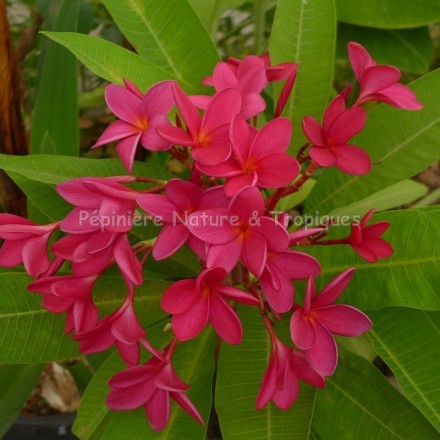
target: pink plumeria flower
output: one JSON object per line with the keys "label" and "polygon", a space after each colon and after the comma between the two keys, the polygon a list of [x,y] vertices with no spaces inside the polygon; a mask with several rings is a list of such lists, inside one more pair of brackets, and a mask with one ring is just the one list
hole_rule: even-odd
{"label": "pink plumeria flower", "polygon": [[52,245],[52,250],[55,255],[60,258],[71,262],[73,272],[79,276],[87,276],[104,271],[113,261],[116,263],[125,279],[139,285],[143,283],[142,267],[133,250],[126,233],[116,233],[108,231],[96,231],[83,234],[73,234],[63,237]]}
{"label": "pink plumeria flower", "polygon": [[359,223],[353,223],[350,236],[349,236],[347,241],[358,254],[364,259],[369,262],[374,263],[379,259],[387,258],[391,256],[394,251],[391,245],[385,240],[379,237],[390,227],[390,222],[382,221],[367,225],[373,214],[376,209],[371,209],[362,219]]}
{"label": "pink plumeria flower", "polygon": [[202,271],[196,279],[187,279],[178,281],[170,286],[165,292],[160,305],[167,313],[172,314],[172,329],[178,339],[184,341],[191,339],[198,335],[209,322],[221,338],[232,345],[240,343],[242,336],[242,326],[237,314],[226,300],[231,300],[250,305],[259,305],[258,299],[249,294],[230,286],[221,285],[228,273],[222,268],[213,268]]}
{"label": "pink plumeria flower", "polygon": [[106,400],[108,407],[114,410],[128,411],[143,406],[152,428],[156,431],[160,431],[166,427],[170,414],[170,398],[177,402],[189,415],[203,425],[203,419],[195,407],[184,392],[190,388],[176,374],[170,361],[153,357],[143,365],[130,367],[114,375],[108,382],[111,389]]}
{"label": "pink plumeria flower", "polygon": [[266,263],[268,241],[275,247],[287,246],[289,240],[287,232],[283,225],[264,215],[265,204],[263,197],[258,189],[254,187],[246,187],[234,196],[229,205],[228,209],[209,209],[195,212],[189,216],[188,227],[192,234],[210,245],[207,258],[207,267],[222,267],[229,272],[236,265],[240,258],[251,273],[258,277],[260,276]]}
{"label": "pink plumeria flower", "polygon": [[417,99],[415,93],[405,85],[398,83],[401,75],[400,70],[392,66],[384,65],[377,65],[368,52],[364,47],[357,43],[348,42],[348,52],[350,61],[355,74],[360,84],[360,93],[355,105],[359,105],[369,101],[380,101],[385,102],[395,107],[410,110],[421,110],[423,106]]}
{"label": "pink plumeria flower", "polygon": [[[320,274],[321,270],[320,266],[317,260],[311,256],[301,252],[284,248],[274,248],[268,247],[266,264],[263,272],[260,278],[261,287],[270,306],[276,313],[284,313],[290,310],[293,305],[295,290],[291,280],[306,279],[310,277],[315,277]],[[315,234],[317,229],[308,231],[301,231],[301,237],[306,237]],[[300,237],[300,231],[296,231],[296,237]],[[321,231],[322,227],[317,230]]]}
{"label": "pink plumeria flower", "polygon": [[311,367],[319,374],[323,376],[331,376],[336,369],[338,357],[337,346],[332,334],[344,336],[358,336],[368,331],[372,325],[370,319],[363,313],[352,306],[341,304],[334,305],[333,302],[338,298],[349,283],[356,269],[352,268],[345,271],[335,278],[316,297],[316,287],[313,278],[309,278],[304,299],[304,306],[297,309],[292,316],[290,326],[292,340],[304,353]]}
{"label": "pink plumeria flower", "polygon": [[127,232],[132,229],[134,213],[137,206],[136,200],[140,193],[120,184],[132,181],[132,177],[101,178],[95,177],[83,177],[64,182],[56,186],[56,190],[64,199],[75,207],[61,223],[61,229],[65,232],[74,234],[106,230],[112,232]]}
{"label": "pink plumeria flower", "polygon": [[85,354],[95,353],[104,351],[114,345],[117,347],[120,355],[126,364],[131,366],[139,363],[140,353],[139,343],[143,341],[146,335],[145,331],[140,324],[133,306],[134,298],[134,293],[131,288],[129,293],[121,307],[117,310],[99,321],[92,327],[84,331],[77,332],[73,337],[74,340],[79,341],[79,350]]}
{"label": "pink plumeria flower", "polygon": [[329,105],[324,114],[322,127],[312,116],[306,116],[303,120],[302,125],[304,133],[312,144],[309,153],[314,162],[321,166],[326,167],[333,166],[346,173],[354,175],[360,175],[368,173],[371,169],[371,160],[365,151],[358,147],[347,143],[364,128],[366,121],[366,112],[361,107],[351,108],[346,110],[344,98],[339,94]]}
{"label": "pink plumeria flower", "polygon": [[[266,108],[266,103],[260,94],[264,88],[268,85],[264,61],[260,58],[256,56],[247,56],[237,64],[228,61],[218,63],[215,68],[212,77],[206,77],[201,84],[213,86],[217,93],[228,88],[236,88],[240,92],[241,102],[240,115],[246,120],[259,114]],[[206,96],[194,96],[190,99],[199,107],[205,109],[213,98]]]}
{"label": "pink plumeria flower", "polygon": [[222,186],[213,187],[203,192],[199,185],[179,179],[171,179],[167,184],[165,190],[166,195],[152,194],[146,194],[141,196],[137,199],[139,206],[156,219],[165,224],[158,236],[153,248],[153,257],[157,260],[162,260],[176,253],[186,242],[199,258],[206,260],[206,252],[204,243],[199,239],[190,233],[187,227],[187,220],[189,215],[199,209],[226,208],[230,200],[226,195]]}
{"label": "pink plumeria flower", "polygon": [[42,303],[44,308],[54,313],[62,313],[67,312],[65,331],[66,334],[72,331],[83,331],[92,328],[96,323],[98,319],[98,311],[91,297],[93,288],[98,276],[96,274],[86,277],[81,277],[73,275],[61,276],[53,276],[36,280],[27,287],[32,292],[43,294],[43,299]]}
{"label": "pink plumeria flower", "polygon": [[241,100],[240,95],[237,89],[233,88],[224,89],[220,93],[216,94],[210,102],[202,118],[196,107],[177,84],[174,84],[173,90],[176,104],[188,130],[186,131],[179,127],[165,126],[160,126],[156,129],[162,138],[173,144],[188,147],[192,147],[191,153],[195,161],[208,165],[214,165],[224,161],[228,158],[231,152],[231,148],[229,144],[229,125],[235,115],[239,113],[241,104]]}
{"label": "pink plumeria flower", "polygon": [[277,407],[285,410],[291,407],[297,398],[299,390],[299,379],[305,381],[316,387],[322,388],[325,384],[325,379],[317,373],[310,367],[303,354],[294,350],[283,343],[277,337],[272,337],[272,350],[267,369],[263,377],[261,387],[256,399],[256,408],[260,410],[272,400]]}
{"label": "pink plumeria flower", "polygon": [[23,264],[28,274],[34,277],[40,276],[47,272],[51,265],[47,251],[48,242],[52,234],[59,226],[59,222],[46,225],[38,225],[24,218],[11,214],[0,214],[0,238],[5,240],[0,250],[0,266],[5,267],[12,267]]}
{"label": "pink plumeria flower", "polygon": [[131,173],[137,147],[139,143],[145,148],[152,151],[160,151],[167,150],[171,145],[157,134],[156,129],[157,125],[171,125],[166,116],[174,105],[174,100],[171,88],[173,81],[163,81],[150,88],[144,96],[134,85],[125,79],[125,87],[114,84],[106,86],[105,97],[108,107],[119,119],[112,123],[102,134],[92,148],[98,147],[118,140],[117,152],[127,171]]}
{"label": "pink plumeria flower", "polygon": [[242,116],[238,115],[231,121],[230,136],[234,157],[224,162],[214,166],[205,166],[198,163],[198,168],[204,173],[210,176],[226,178],[225,189],[227,195],[232,196],[246,186],[256,186],[262,188],[279,188],[288,184],[298,175],[300,167],[297,161],[286,153],[292,134],[292,126],[290,120],[283,118],[274,119],[266,124],[262,129],[257,132],[245,122]]}

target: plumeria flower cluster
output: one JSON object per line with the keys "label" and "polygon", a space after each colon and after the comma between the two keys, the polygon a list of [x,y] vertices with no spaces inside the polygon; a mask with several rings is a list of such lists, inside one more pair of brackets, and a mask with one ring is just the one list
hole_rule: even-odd
{"label": "plumeria flower cluster", "polygon": [[[175,80],[157,83],[144,94],[127,79],[123,85],[108,84],[105,94],[107,105],[117,118],[101,135],[94,147],[117,141],[117,152],[128,173],[124,176],[76,178],[56,186],[59,195],[74,207],[65,218],[50,225],[39,225],[10,214],[0,214],[0,238],[4,240],[0,253],[0,265],[10,267],[22,264],[33,280],[28,289],[41,295],[43,307],[54,313],[66,313],[65,333],[72,333],[82,354],[94,353],[116,347],[127,368],[109,379],[108,407],[117,410],[128,410],[143,406],[153,429],[162,430],[168,422],[171,398],[201,424],[204,420],[186,394],[189,386],[180,379],[173,367],[173,355],[180,344],[194,338],[210,325],[221,340],[231,344],[240,344],[244,330],[236,310],[237,303],[258,308],[272,345],[272,350],[256,401],[259,410],[271,401],[280,408],[287,409],[296,401],[301,380],[321,388],[337,366],[338,352],[334,335],[357,336],[369,330],[371,322],[364,313],[347,304],[335,304],[355,273],[355,268],[349,268],[334,278],[318,294],[314,280],[322,273],[320,263],[300,248],[305,245],[347,245],[370,263],[390,256],[394,250],[381,236],[390,225],[386,222],[370,223],[372,210],[359,222],[354,222],[347,238],[326,239],[331,224],[293,230],[287,214],[275,217],[274,210],[282,198],[299,190],[318,167],[335,167],[345,173],[360,175],[368,172],[372,165],[367,152],[349,142],[365,125],[367,114],[361,105],[370,101],[381,101],[403,109],[416,110],[422,107],[411,90],[398,82],[401,73],[393,67],[377,65],[362,46],[351,42],[348,49],[352,66],[360,85],[358,97],[350,97],[351,89],[346,89],[329,103],[321,123],[310,116],[304,118],[302,128],[309,141],[299,152],[296,158],[287,153],[292,137],[292,122],[281,115],[293,87],[298,66],[290,62],[272,66],[268,57],[249,56],[242,60],[232,59],[217,64],[211,76],[202,81],[214,91],[209,95],[188,96]],[[160,261],[171,257],[186,245],[200,260],[200,273],[196,278],[172,280],[161,298],[161,307],[170,317],[172,336],[166,347],[153,347],[141,323],[144,317],[135,310],[136,288],[143,284],[143,268],[151,258]],[[188,180],[178,176],[167,181],[145,176],[132,176],[135,153],[139,146],[151,151],[168,151],[174,160],[179,160],[188,172]],[[103,317],[94,300],[94,286],[101,275],[112,266],[117,266],[126,285],[126,296],[118,308]],[[149,218],[162,220],[158,236],[137,243],[130,233],[139,210]],[[283,86],[271,120],[262,93],[273,81],[283,81]],[[276,320],[290,320],[291,341],[287,343],[278,338]],[[295,292],[297,280],[305,280],[304,301],[298,301]],[[143,353],[149,353],[149,361],[142,363]],[[263,111],[268,122],[259,124]],[[54,231],[62,232],[55,241]]]}

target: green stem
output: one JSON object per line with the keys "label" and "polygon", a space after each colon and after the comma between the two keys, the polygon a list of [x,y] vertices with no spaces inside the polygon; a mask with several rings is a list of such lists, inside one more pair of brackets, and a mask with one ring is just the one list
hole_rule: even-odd
{"label": "green stem", "polygon": [[255,42],[254,50],[256,55],[260,55],[263,49],[264,38],[265,22],[265,0],[254,0],[255,2],[254,14],[255,18],[255,32],[254,36]]}

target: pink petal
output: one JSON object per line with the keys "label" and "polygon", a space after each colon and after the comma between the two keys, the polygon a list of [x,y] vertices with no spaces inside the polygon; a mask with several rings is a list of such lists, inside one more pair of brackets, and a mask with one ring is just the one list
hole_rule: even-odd
{"label": "pink petal", "polygon": [[144,112],[143,112],[140,98],[124,87],[115,84],[111,84],[106,86],[105,95],[106,103],[110,109],[118,118],[135,125],[136,121],[144,118]]}
{"label": "pink petal", "polygon": [[248,223],[253,219],[257,222],[264,211],[264,200],[260,192],[257,188],[253,187],[246,187],[234,196],[230,204],[230,210],[231,214],[237,215],[241,221]]}
{"label": "pink petal", "polygon": [[348,52],[351,65],[358,80],[361,83],[365,69],[376,64],[367,51],[364,47],[357,43],[353,42],[348,42]]}
{"label": "pink petal", "polygon": [[243,246],[243,241],[238,239],[239,240],[232,240],[228,243],[216,245],[211,245],[208,250],[207,267],[220,267],[224,269],[229,272],[233,269],[238,262],[240,258],[242,252]]}
{"label": "pink petal", "polygon": [[318,323],[314,323],[314,329],[316,338],[313,346],[309,349],[305,351],[305,355],[311,366],[317,373],[323,376],[331,376],[334,372],[336,368],[338,359],[338,355],[336,343],[330,332],[323,327]]}
{"label": "pink petal", "polygon": [[166,193],[168,197],[181,211],[185,211],[192,212],[196,207],[198,199],[202,193],[202,189],[197,185],[191,182],[189,182],[179,179],[171,179],[166,186]]}
{"label": "pink petal", "polygon": [[37,276],[45,272],[49,268],[50,262],[48,257],[47,244],[51,233],[33,238],[27,240],[22,249],[22,253],[23,263],[26,270],[29,275],[33,276]]}
{"label": "pink petal", "polygon": [[156,389],[151,398],[145,405],[146,414],[154,431],[159,431],[163,430],[166,426],[170,415],[170,398],[168,392],[160,389]]}
{"label": "pink petal", "polygon": [[289,233],[290,241],[290,245],[294,245],[295,244],[304,238],[311,236],[323,231],[325,229],[323,228],[309,228],[307,229],[300,229],[296,231]]}
{"label": "pink petal", "polygon": [[195,407],[190,400],[184,393],[170,392],[170,396],[175,400],[178,405],[182,407],[188,414],[196,420],[203,425],[205,425],[203,419]]}
{"label": "pink petal", "polygon": [[237,160],[231,158],[216,165],[204,165],[200,163],[196,164],[198,169],[203,173],[209,176],[218,177],[229,177],[240,176],[243,172]]}
{"label": "pink petal", "polygon": [[192,234],[204,241],[211,244],[223,244],[236,239],[239,233],[231,223],[229,213],[227,210],[219,208],[217,209],[210,209],[206,211],[197,211],[188,217],[188,228]]}
{"label": "pink petal", "polygon": [[419,110],[423,108],[423,104],[417,100],[415,93],[405,85],[397,83],[389,87],[380,91],[380,93],[370,95],[370,99],[381,101],[385,102],[398,108],[410,110]]}
{"label": "pink petal", "polygon": [[179,340],[184,341],[191,339],[198,335],[204,328],[208,322],[209,312],[209,299],[199,296],[186,311],[178,314],[174,314],[172,320],[172,328],[176,336]]}
{"label": "pink petal", "polygon": [[142,133],[138,133],[137,135],[131,136],[124,139],[119,142],[116,149],[117,153],[128,173],[132,173],[133,164],[136,152],[137,146],[141,138]]}
{"label": "pink petal", "polygon": [[372,326],[371,320],[362,312],[351,306],[338,304],[319,308],[313,311],[313,317],[322,325],[328,329],[332,333],[344,336],[358,336],[368,331]]}
{"label": "pink petal", "polygon": [[258,232],[265,237],[269,249],[273,250],[280,249],[286,249],[289,243],[289,236],[286,230],[282,224],[269,217],[262,217],[259,219]]}
{"label": "pink petal", "polygon": [[302,128],[305,135],[312,144],[318,146],[324,146],[325,142],[323,136],[323,131],[318,121],[310,116],[305,116],[302,122]]}
{"label": "pink petal", "polygon": [[279,268],[284,275],[293,280],[304,279],[311,277],[315,277],[320,274],[321,270],[319,263],[315,258],[307,254],[301,252],[290,250],[289,250],[274,254],[271,258],[272,262]]}
{"label": "pink petal", "polygon": [[318,147],[312,146],[309,151],[310,156],[314,162],[321,166],[325,167],[334,166],[336,162],[336,157],[335,153],[331,150],[325,147]]}
{"label": "pink petal", "polygon": [[303,315],[302,309],[297,309],[293,314],[290,323],[290,329],[291,337],[293,341],[297,347],[304,350],[312,347],[315,343],[316,336],[313,323],[308,317]]}
{"label": "pink petal", "polygon": [[234,153],[241,162],[245,161],[249,154],[250,145],[249,130],[249,126],[241,115],[236,115],[233,119],[230,128],[230,139],[232,144],[232,148]]}
{"label": "pink petal", "polygon": [[263,97],[257,93],[251,93],[246,95],[246,96],[242,98],[242,104],[240,114],[247,120],[258,115],[264,111],[266,107],[266,103]]}
{"label": "pink petal", "polygon": [[216,295],[210,295],[210,303],[209,320],[215,330],[222,339],[231,344],[238,344],[241,342],[242,334],[242,328],[241,323],[236,313],[228,303],[222,298]]}
{"label": "pink petal", "polygon": [[229,88],[221,91],[213,97],[208,108],[207,108],[202,120],[201,129],[207,133],[209,133],[221,126],[230,123],[236,114],[240,113],[241,103],[241,99],[239,91],[235,88]]}
{"label": "pink petal", "polygon": [[209,105],[210,102],[212,98],[211,96],[201,95],[192,95],[188,97],[191,101],[197,108],[205,110]]}
{"label": "pink petal", "polygon": [[129,410],[137,408],[145,403],[145,401],[148,401],[155,390],[156,389],[151,381],[147,381],[149,382],[141,383],[135,386],[124,388],[115,388],[111,389],[106,399],[107,406],[112,409],[117,410]]}
{"label": "pink petal", "polygon": [[123,80],[125,88],[127,89],[135,95],[141,99],[142,99],[144,95],[135,84],[131,82],[128,78],[124,78]]}
{"label": "pink petal", "polygon": [[378,238],[368,238],[364,240],[364,245],[369,248],[375,253],[376,257],[380,259],[387,258],[393,254],[394,250],[392,246],[386,241],[382,239]]}
{"label": "pink petal", "polygon": [[174,83],[173,90],[175,101],[181,115],[185,122],[187,128],[193,139],[194,139],[198,136],[202,121],[202,119],[199,114],[196,108],[189,98],[177,84],[178,83]]}
{"label": "pink petal", "polygon": [[101,135],[96,142],[91,148],[94,148],[111,143],[118,140],[137,134],[139,131],[139,129],[131,124],[128,123],[121,120],[117,120],[110,124]]}
{"label": "pink petal", "polygon": [[359,100],[371,94],[379,92],[395,84],[399,80],[401,75],[400,71],[396,68],[391,66],[384,66],[373,66],[366,69],[363,76],[361,84],[361,92],[359,98]]}
{"label": "pink petal", "polygon": [[332,150],[336,157],[336,162],[335,166],[342,171],[354,175],[362,175],[367,173],[371,170],[372,166],[371,160],[366,152],[360,148],[352,145],[342,145],[337,147],[333,147]]}
{"label": "pink petal", "polygon": [[159,234],[153,248],[153,257],[157,260],[161,260],[165,259],[169,257],[179,250],[187,241],[189,239],[190,233],[185,225],[179,224],[175,225],[171,224],[169,225],[165,225]]}
{"label": "pink petal", "polygon": [[355,268],[350,268],[340,274],[336,277],[329,283],[326,286],[317,297],[313,299],[313,308],[317,308],[325,306],[330,305],[337,299],[349,284],[355,272]]}
{"label": "pink petal", "polygon": [[198,297],[198,293],[196,287],[195,279],[186,279],[184,280],[179,280],[168,287],[163,296],[161,302],[161,306],[166,313],[173,314],[177,314],[186,311],[196,299]]}
{"label": "pink petal", "polygon": [[168,362],[164,365],[159,374],[154,381],[155,385],[158,387],[168,391],[180,392],[185,391],[189,389],[189,385],[183,382],[177,375],[173,368],[171,363]]}
{"label": "pink petal", "polygon": [[123,311],[113,323],[111,327],[111,332],[114,338],[126,344],[132,344],[136,343],[139,339],[144,338],[146,335],[145,331],[142,327],[137,316],[132,303],[130,302]]}
{"label": "pink petal", "polygon": [[223,296],[234,301],[240,302],[240,303],[248,305],[258,305],[259,303],[257,298],[241,290],[231,286],[217,284],[215,287],[215,290],[218,294]]}
{"label": "pink petal", "polygon": [[224,186],[226,194],[231,197],[235,196],[239,192],[244,188],[248,186],[255,186],[257,183],[257,174],[252,175],[243,175],[237,176],[230,178],[226,181]]}
{"label": "pink petal", "polygon": [[157,126],[156,130],[160,137],[171,144],[175,145],[186,146],[191,146],[196,145],[196,142],[192,136],[182,129],[178,127],[176,127],[169,125],[161,125]]}
{"label": "pink petal", "polygon": [[377,262],[378,258],[374,251],[367,246],[366,246],[362,244],[358,245],[354,244],[351,244],[353,248],[354,251],[359,254],[362,258],[371,263],[373,263]]}
{"label": "pink petal", "polygon": [[116,341],[115,345],[118,350],[119,354],[125,363],[129,366],[134,366],[138,364],[140,359],[140,349],[138,343],[128,344],[122,342]]}
{"label": "pink petal", "polygon": [[244,240],[242,252],[242,259],[245,266],[251,273],[257,277],[260,277],[266,263],[267,253],[267,246],[265,238],[257,232],[252,231]]}
{"label": "pink petal", "polygon": [[177,209],[176,205],[170,201],[168,197],[164,195],[154,194],[145,194],[138,197],[137,200],[138,205],[143,209],[149,214],[155,217],[156,221],[161,220],[166,222],[171,223],[177,219],[175,217]]}
{"label": "pink petal", "polygon": [[276,366],[275,362],[271,358],[262,380],[262,384],[256,399],[256,409],[260,410],[271,400],[274,393],[276,389]]}
{"label": "pink petal", "polygon": [[153,376],[154,368],[153,370],[152,366],[149,361],[146,365],[140,365],[131,367],[121,371],[117,373],[108,380],[108,385],[114,388],[120,388],[122,389],[138,385],[151,379]]}
{"label": "pink petal", "polygon": [[292,351],[292,357],[293,367],[296,375],[302,380],[314,386],[314,387],[323,388],[325,385],[325,379],[313,370],[309,365],[303,353]]}
{"label": "pink petal", "polygon": [[283,381],[283,385],[282,389],[277,388],[273,396],[273,400],[277,407],[281,409],[286,410],[291,407],[296,400],[298,395],[299,389],[299,381],[293,369],[293,365],[288,361],[284,373]]}
{"label": "pink petal", "polygon": [[113,253],[115,261],[122,273],[126,275],[134,284],[138,285],[142,284],[143,280],[142,271],[142,267],[133,250],[126,234],[121,234],[115,243],[113,247]]}
{"label": "pink petal", "polygon": [[140,141],[142,147],[151,151],[166,151],[171,147],[171,143],[161,137],[157,130],[158,127],[170,126],[170,123],[166,117],[166,116],[159,114],[154,116],[149,120],[149,124],[147,128],[143,131]]}
{"label": "pink petal", "polygon": [[230,87],[238,87],[238,82],[237,78],[229,65],[225,62],[221,62],[216,64],[213,74],[213,83],[215,86],[217,92]]}
{"label": "pink petal", "polygon": [[217,165],[227,160],[230,156],[231,152],[231,148],[228,137],[229,129],[229,125],[224,125],[217,128],[209,134],[202,144],[198,147],[193,148],[191,153],[195,161],[199,162],[203,165]]}
{"label": "pink petal", "polygon": [[345,144],[349,140],[357,134],[364,128],[366,121],[366,111],[360,107],[355,107],[345,111],[338,117],[336,119],[329,130],[327,138],[328,144],[333,145]]}
{"label": "pink petal", "polygon": [[327,140],[332,127],[337,119],[345,112],[345,100],[342,95],[338,95],[330,102],[324,114],[323,119],[323,137]]}
{"label": "pink petal", "polygon": [[173,87],[173,81],[163,81],[156,84],[149,89],[146,93],[142,100],[143,111],[147,116],[150,119],[157,114],[168,114],[174,105]]}
{"label": "pink petal", "polygon": [[67,311],[73,304],[75,300],[72,298],[64,298],[58,297],[54,295],[46,294],[43,298],[42,304],[44,308],[54,313],[61,313]]}
{"label": "pink petal", "polygon": [[272,309],[279,313],[284,313],[290,310],[293,304],[294,296],[294,287],[289,279],[281,273],[277,273],[279,285],[275,287],[269,271],[264,271],[260,279],[263,291],[269,304]]}
{"label": "pink petal", "polygon": [[292,122],[287,118],[281,117],[272,120],[262,127],[262,128],[257,134],[252,144],[250,152],[250,156],[256,160],[265,156],[276,153],[284,153],[287,149],[290,143],[292,134]]}
{"label": "pink petal", "polygon": [[363,233],[364,237],[378,237],[384,233],[389,227],[391,224],[390,222],[382,221],[372,224],[364,229]]}
{"label": "pink petal", "polygon": [[258,186],[265,188],[279,188],[288,184],[299,175],[300,167],[296,159],[284,153],[274,153],[261,159],[254,164],[257,170],[258,178]]}
{"label": "pink petal", "polygon": [[2,246],[0,250],[0,267],[13,267],[18,265],[23,262],[22,253],[23,245],[27,244],[24,239],[23,241],[5,241]]}

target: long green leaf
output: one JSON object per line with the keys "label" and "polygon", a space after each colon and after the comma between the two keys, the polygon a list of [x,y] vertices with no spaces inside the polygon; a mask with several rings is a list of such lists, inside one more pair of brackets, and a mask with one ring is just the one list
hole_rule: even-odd
{"label": "long green leaf", "polygon": [[185,88],[198,89],[201,80],[212,72],[213,67],[218,60],[218,54],[213,43],[197,15],[187,0],[147,0],[127,0],[123,2],[119,0],[102,0],[118,26],[140,55],[152,63],[171,73]]}
{"label": "long green leaf", "polygon": [[[30,153],[34,154],[40,152],[46,133],[50,138],[57,154],[77,156],[79,152],[79,135],[78,116],[77,69],[75,57],[64,48],[51,41],[45,41],[43,52],[44,60],[41,67],[32,123],[30,146]],[[78,0],[63,0],[53,27],[53,31],[76,31],[78,22]]]}
{"label": "long green leaf", "polygon": [[363,45],[371,54],[378,64],[386,64],[395,66],[404,71],[419,74],[427,72],[433,57],[433,46],[427,26],[418,28],[401,30],[391,29],[384,30],[343,24],[338,24],[338,42],[336,56],[337,61],[348,61],[347,44],[350,41],[354,41]]}
{"label": "long green leaf", "polygon": [[[283,440],[293,440],[308,439],[310,434],[310,426],[313,410],[315,390],[306,384],[302,383],[298,399],[290,410],[286,411],[279,410],[271,403],[261,411],[257,411],[255,407],[256,398],[269,357],[271,348],[269,339],[257,309],[248,307],[239,309],[244,331],[242,343],[238,346],[223,344],[219,355],[216,391],[216,407],[224,440],[272,439]],[[286,333],[288,321],[283,324],[283,332]]]}
{"label": "long green leaf", "polygon": [[[27,286],[32,280],[25,274],[18,272],[0,273],[0,283],[2,299],[0,303],[0,363],[19,363],[46,362],[67,359],[78,355],[77,344],[68,336],[64,336],[64,327],[65,319],[64,315],[55,315],[43,309],[41,305],[41,296],[27,291]],[[164,281],[154,280],[145,280],[144,284],[137,288],[135,305],[141,322],[145,327],[165,317],[160,308],[160,297],[168,284]],[[94,292],[94,299],[100,311],[106,314],[116,309],[122,304],[126,291],[126,287],[121,277],[102,276],[95,287]]]}
{"label": "long green leaf", "polygon": [[359,200],[402,180],[413,176],[430,165],[440,157],[440,104],[436,97],[440,94],[440,68],[413,82],[410,87],[415,91],[419,99],[426,106],[420,111],[404,111],[382,104],[373,109],[368,115],[368,122],[363,132],[351,142],[365,149],[370,156],[374,165],[371,173],[361,176],[350,176],[334,169],[327,170],[318,180],[306,205],[307,211],[312,212],[317,210],[321,213],[327,213],[334,209]]}
{"label": "long green leaf", "polygon": [[356,267],[356,273],[350,284],[341,298],[362,309],[369,310],[392,306],[403,306],[423,309],[440,310],[440,292],[438,288],[438,275],[440,267],[440,209],[428,208],[429,209],[393,211],[372,216],[374,222],[381,220],[388,221],[392,224],[383,237],[393,245],[394,253],[390,258],[380,260],[374,265],[363,260],[347,245],[323,246],[315,246],[306,248],[307,252],[315,256],[321,263],[323,275],[318,279],[320,284],[324,284],[347,268]]}
{"label": "long green leaf", "polygon": [[[105,403],[105,398],[109,390],[106,383],[111,376],[125,367],[117,353],[114,353],[96,373],[83,396],[76,420],[73,429],[74,433],[82,440],[94,439],[123,440],[129,438],[138,439],[142,438],[168,440],[204,440],[206,435],[206,427],[200,425],[185,412],[176,405],[172,405],[170,419],[166,428],[159,433],[153,431],[150,427],[143,408],[128,412],[117,412],[109,410]],[[173,364],[179,376],[187,383],[192,384],[188,394],[206,421],[210,417],[212,378],[214,371],[214,360],[213,353],[215,346],[215,339],[212,331],[208,330],[194,340],[184,344],[178,348],[173,359]],[[163,333],[162,326],[157,326],[148,330],[148,338],[156,346],[161,346],[171,336]]]}
{"label": "long green leaf", "polygon": [[424,196],[428,191],[428,187],[418,182],[411,180],[404,180],[375,193],[370,196],[344,207],[338,208],[332,211],[331,215],[347,215],[351,216],[355,215],[359,215],[363,216],[366,212],[373,208],[378,212],[384,211],[410,203]]}
{"label": "long green leaf", "polygon": [[[91,36],[68,32],[44,32],[43,34],[70,50],[84,65],[97,75],[110,82],[122,84],[124,78],[128,78],[144,91],[159,81],[170,79],[176,79],[173,74],[165,70],[146,59],[115,44],[105,40]],[[195,89],[187,91],[197,91]]]}
{"label": "long green leaf", "polygon": [[389,308],[374,312],[370,315],[374,324],[373,329],[369,334],[377,351],[381,357],[393,371],[400,386],[407,397],[428,419],[440,432],[440,377],[438,373],[440,369],[440,312],[432,312],[403,308]]}
{"label": "long green leaf", "polygon": [[352,24],[381,28],[411,28],[428,24],[440,20],[440,3],[435,0],[420,0],[416,2],[412,0],[357,0],[355,6],[352,0],[336,0],[337,4],[338,20]]}
{"label": "long green leaf", "polygon": [[333,0],[315,0],[311,1],[295,0],[279,0],[276,11],[269,46],[269,50],[272,63],[277,63],[293,61],[299,64],[299,69],[293,91],[283,114],[293,121],[295,133],[291,151],[295,153],[306,140],[300,129],[302,120],[305,115],[309,115],[319,118],[326,106],[332,85],[336,36],[336,14]]}
{"label": "long green leaf", "polygon": [[0,387],[2,391],[2,395],[0,401],[0,435],[2,438],[20,412],[27,400],[39,377],[45,364],[32,364],[30,365],[4,365],[0,366]]}
{"label": "long green leaf", "polygon": [[327,385],[325,389],[317,391],[316,399],[315,416],[313,420],[313,428],[323,440],[347,439],[354,440],[370,440],[375,439],[388,440],[433,440],[438,438],[438,434],[432,426],[415,407],[410,404],[380,373],[375,367],[363,359],[353,354],[346,352],[342,354],[335,374],[327,380]]}

